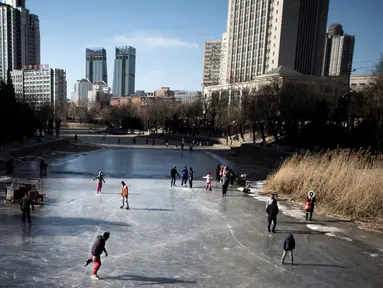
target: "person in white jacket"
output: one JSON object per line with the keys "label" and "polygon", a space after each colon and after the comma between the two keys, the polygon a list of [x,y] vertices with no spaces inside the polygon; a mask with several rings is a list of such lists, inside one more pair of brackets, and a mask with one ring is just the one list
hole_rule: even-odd
{"label": "person in white jacket", "polygon": [[210,172],[207,172],[209,173],[205,176],[202,177],[205,179],[206,179],[206,190],[209,189],[209,191],[212,191],[212,184],[211,186],[212,177]]}

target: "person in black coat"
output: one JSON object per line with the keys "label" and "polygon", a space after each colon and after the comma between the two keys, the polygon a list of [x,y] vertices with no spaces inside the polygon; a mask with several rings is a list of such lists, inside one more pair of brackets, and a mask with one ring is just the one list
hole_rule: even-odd
{"label": "person in black coat", "polygon": [[193,184],[194,174],[194,172],[191,166],[189,169],[189,187],[192,188]]}
{"label": "person in black coat", "polygon": [[171,186],[174,186],[172,185],[176,186],[175,182],[176,180],[176,176],[177,174],[179,178],[180,176],[177,170],[176,166],[174,166],[171,170]]}
{"label": "person in black coat", "polygon": [[287,238],[285,239],[283,248],[284,250],[281,260],[281,263],[284,264],[284,261],[287,254],[288,253],[290,252],[290,262],[292,266],[293,264],[293,251],[295,248],[295,240],[292,234],[289,234]]}
{"label": "person in black coat", "polygon": [[274,234],[277,222],[277,215],[279,211],[276,198],[275,200],[274,198],[270,205],[267,206],[266,211],[268,215],[268,224],[267,229],[268,227],[268,232],[270,232],[271,223],[273,223],[273,225],[271,230]]}

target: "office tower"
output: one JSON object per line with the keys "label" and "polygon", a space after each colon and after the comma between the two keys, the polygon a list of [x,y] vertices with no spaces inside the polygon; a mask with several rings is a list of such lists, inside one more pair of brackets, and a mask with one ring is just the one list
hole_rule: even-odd
{"label": "office tower", "polygon": [[39,67],[35,69],[29,69],[15,70],[11,71],[11,76],[15,90],[16,97],[17,101],[31,105],[34,109],[39,109],[46,105],[56,107],[66,102],[67,90],[66,71],[62,69],[39,68]]}
{"label": "office tower", "polygon": [[6,80],[7,71],[9,70],[20,69],[26,66],[40,64],[40,39],[39,20],[37,15],[30,14],[28,9],[25,8],[25,0],[5,0],[5,2],[0,4],[0,80]]}
{"label": "office tower", "polygon": [[75,83],[74,88],[73,102],[80,106],[88,106],[88,99],[89,91],[92,91],[93,87],[92,83],[87,79],[83,79],[79,80]]}
{"label": "office tower", "polygon": [[351,72],[354,52],[355,40],[355,36],[345,35],[343,29],[342,25],[338,24],[332,24],[329,28],[326,36],[325,43],[325,55],[323,65],[322,76],[336,76],[349,75]]}
{"label": "office tower", "polygon": [[108,83],[107,74],[107,61],[106,50],[103,48],[87,48],[86,51],[86,78],[92,83],[103,82]]}
{"label": "office tower", "polygon": [[219,84],[221,84],[222,85],[228,83],[227,70],[228,48],[228,33],[226,32],[225,31],[222,35],[221,53],[220,68]]}
{"label": "office tower", "polygon": [[113,96],[126,96],[130,94],[134,94],[135,88],[135,77],[136,55],[136,49],[130,46],[124,47],[116,47],[115,54],[114,74],[113,85]]}
{"label": "office tower", "polygon": [[314,75],[321,75],[322,69],[325,36],[329,4],[329,0],[229,0],[228,19],[227,23],[228,43],[227,75],[231,82],[239,82],[253,80],[256,76],[264,74],[268,71],[283,65],[303,74]]}
{"label": "office tower", "polygon": [[205,41],[204,50],[203,69],[203,73],[202,86],[205,87],[211,86],[219,84],[220,76],[220,72],[221,65],[220,67],[221,59],[221,48],[222,40],[211,40],[209,41]]}

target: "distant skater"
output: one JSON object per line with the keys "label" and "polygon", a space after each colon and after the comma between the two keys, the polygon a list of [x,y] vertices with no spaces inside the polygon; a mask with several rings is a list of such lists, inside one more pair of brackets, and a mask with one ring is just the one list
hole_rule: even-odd
{"label": "distant skater", "polygon": [[152,146],[155,146],[155,139],[153,139],[152,142]]}
{"label": "distant skater", "polygon": [[44,172],[43,174],[44,170],[44,161],[42,158],[40,161],[40,176],[43,176]]}
{"label": "distant skater", "polygon": [[136,143],[136,139],[134,137],[132,141],[135,146]]}
{"label": "distant skater", "polygon": [[78,137],[76,133],[74,137],[74,142],[77,143]]}
{"label": "distant skater", "polygon": [[101,237],[101,235],[97,236],[96,240],[93,245],[91,250],[92,256],[88,259],[86,260],[85,265],[86,266],[90,264],[92,262],[94,262],[94,267],[92,271],[91,278],[96,280],[100,278],[99,277],[97,273],[101,266],[101,255],[104,251],[106,258],[108,255],[108,253],[105,248],[106,241],[109,239],[110,234],[109,232],[105,232]]}
{"label": "distant skater", "polygon": [[102,183],[105,183],[102,171],[100,171],[97,176],[93,179],[93,181],[98,180],[97,187],[96,191],[98,192],[96,193],[101,193],[102,187]]}
{"label": "distant skater", "polygon": [[45,161],[43,164],[43,175],[46,176],[47,176],[47,169],[48,165]]}
{"label": "distant skater", "polygon": [[315,205],[316,199],[314,191],[309,191],[308,194],[306,201],[305,207],[306,213],[306,221],[312,221],[312,216],[314,211],[314,207]]}
{"label": "distant skater", "polygon": [[176,176],[177,174],[179,178],[180,176],[177,170],[176,166],[174,166],[171,170],[171,186],[176,186],[175,181],[176,183]]}
{"label": "distant skater", "polygon": [[186,166],[185,166],[183,170],[181,171],[182,179],[181,186],[185,185],[185,187],[187,186],[188,176],[188,170]]}
{"label": "distant skater", "polygon": [[120,143],[121,139],[119,137],[117,143],[118,141],[118,145],[120,145]]}
{"label": "distant skater", "polygon": [[223,172],[221,180],[222,182],[222,197],[225,197],[227,192],[227,188],[228,188],[230,181],[230,172],[229,167],[225,167]]}
{"label": "distant skater", "polygon": [[121,209],[124,208],[124,205],[126,201],[126,207],[127,205],[126,209],[129,210],[128,195],[128,188],[124,181],[121,182],[122,187],[121,190],[122,202],[122,206],[120,207]]}
{"label": "distant skater", "polygon": [[194,174],[194,172],[191,166],[189,169],[189,187],[192,188],[193,184]]}
{"label": "distant skater", "polygon": [[206,190],[212,191],[212,184],[211,186],[212,177],[210,172],[207,172],[209,173],[205,176],[202,177],[205,179],[206,179]]}
{"label": "distant skater", "polygon": [[34,207],[32,199],[30,197],[30,192],[27,192],[24,197],[20,200],[20,208],[22,212],[22,222],[25,223],[26,221],[26,217],[28,220],[28,224],[32,224],[31,219],[30,211],[30,207],[32,207],[32,211],[34,211]]}
{"label": "distant skater", "polygon": [[220,162],[217,166],[216,171],[216,181],[219,182],[220,182],[220,177],[221,179],[220,174],[221,166]]}
{"label": "distant skater", "polygon": [[284,252],[283,253],[281,259],[281,263],[284,264],[285,258],[288,253],[290,253],[290,262],[292,266],[293,264],[294,259],[293,256],[293,251],[295,248],[295,240],[292,234],[288,234],[290,235],[285,239],[283,247]]}

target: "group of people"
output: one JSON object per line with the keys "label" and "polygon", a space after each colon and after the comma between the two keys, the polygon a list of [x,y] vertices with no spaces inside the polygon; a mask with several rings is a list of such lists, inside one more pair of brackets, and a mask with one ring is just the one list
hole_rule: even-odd
{"label": "group of people", "polygon": [[[279,210],[277,202],[278,198],[278,193],[272,193],[266,202],[267,226],[268,232],[276,232],[275,230],[277,222],[277,217]],[[287,254],[290,254],[290,262],[293,266],[293,252],[295,248],[295,240],[292,234],[288,234],[290,235],[285,239],[283,246],[283,253],[281,259],[281,263],[284,264],[285,258]],[[305,217],[306,221],[311,221],[314,210],[314,208],[316,201],[315,191],[309,191],[306,199],[305,208],[304,206],[305,212]]]}
{"label": "group of people", "polygon": [[181,186],[183,186],[187,187],[187,183],[189,183],[189,187],[191,188],[193,187],[194,173],[193,169],[191,166],[188,171],[188,169],[186,166],[180,171],[181,175],[178,173],[176,165],[175,167],[174,165],[170,172],[171,176],[171,187],[174,186],[176,186],[176,176],[181,177]]}

